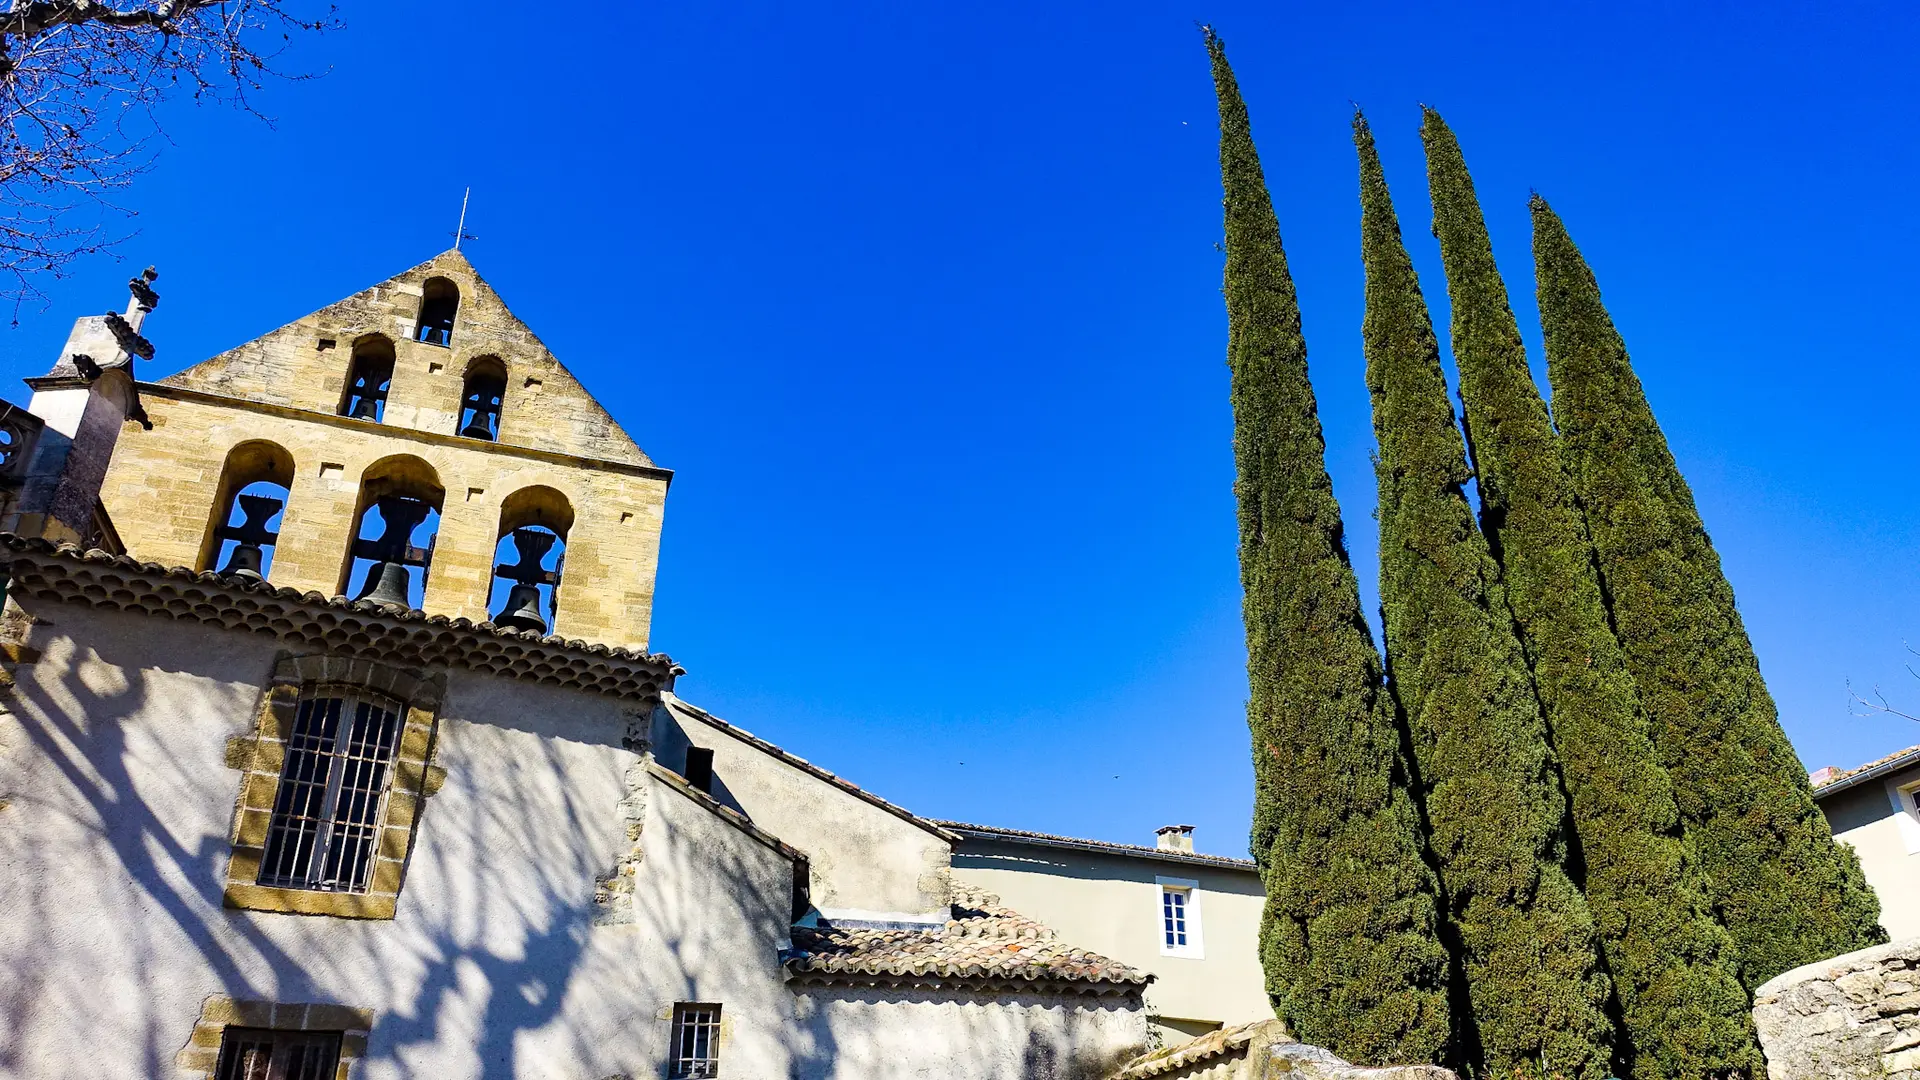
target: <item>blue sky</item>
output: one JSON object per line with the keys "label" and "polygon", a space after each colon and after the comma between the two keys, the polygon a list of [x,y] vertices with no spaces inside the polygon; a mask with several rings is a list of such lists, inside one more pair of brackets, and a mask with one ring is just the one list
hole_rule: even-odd
{"label": "blue sky", "polygon": [[1226,390],[1215,112],[1196,18],[1219,26],[1244,86],[1300,291],[1333,474],[1368,608],[1376,606],[1371,438],[1360,356],[1361,277],[1349,100],[1367,107],[1437,322],[1446,318],[1417,134],[1419,102],[1440,108],[1461,138],[1537,363],[1525,197],[1547,194],[1587,252],[1732,578],[1788,730],[1809,765],[1850,765],[1920,740],[1920,724],[1849,715],[1847,680],[1920,708],[1902,644],[1920,640],[1920,470],[1907,424],[1916,399],[1920,71],[1911,63],[1919,18],[1909,5],[1661,4],[1010,4],[608,4],[550,23],[520,4],[344,4],[347,29],[297,51],[324,79],[273,87],[260,100],[276,124],[185,104],[164,114],[173,143],[125,201],[140,212],[124,263],[88,261],[0,339],[5,374],[26,377],[49,367],[73,317],[124,304],[122,280],[150,261],[162,271],[150,378],[174,371],[428,258],[448,245],[463,187],[474,187],[467,251],[490,281],[675,479],[669,499],[653,643],[687,666],[683,695],[923,814],[1139,842],[1170,821],[1198,824],[1201,849],[1243,854],[1250,796]]}

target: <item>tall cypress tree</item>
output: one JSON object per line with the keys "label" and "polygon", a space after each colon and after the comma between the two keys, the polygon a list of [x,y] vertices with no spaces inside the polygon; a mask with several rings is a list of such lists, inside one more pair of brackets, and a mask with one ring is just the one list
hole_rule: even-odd
{"label": "tall cypress tree", "polygon": [[1611,1022],[1603,1011],[1609,984],[1598,963],[1591,914],[1565,867],[1565,808],[1534,690],[1506,609],[1496,564],[1462,490],[1470,477],[1431,323],[1365,120],[1356,114],[1353,131],[1360,158],[1363,260],[1366,272],[1365,354],[1377,438],[1382,602],[1392,687],[1409,720],[1431,834],[1478,1046],[1465,1051],[1499,1077],[1518,1070],[1579,1078],[1604,1077],[1610,1064]]}
{"label": "tall cypress tree", "polygon": [[1452,311],[1451,346],[1460,374],[1465,427],[1480,498],[1482,529],[1501,564],[1508,602],[1519,630],[1565,779],[1584,868],[1584,890],[1619,1001],[1625,1038],[1619,1054],[1623,1072],[1642,1080],[1696,1080],[1733,1071],[1756,1078],[1765,1070],[1753,1037],[1746,993],[1736,977],[1731,942],[1712,914],[1702,877],[1683,838],[1670,778],[1658,758],[1623,655],[1609,627],[1586,531],[1544,402],[1535,386],[1471,180],[1456,140],[1439,115],[1427,109],[1423,126],[1430,189]]}
{"label": "tall cypress tree", "polygon": [[1422,857],[1419,828],[1396,727],[1344,544],[1342,520],[1324,464],[1324,444],[1308,374],[1298,305],[1245,109],[1219,39],[1209,28],[1206,39],[1219,99],[1227,261],[1225,273],[1242,573],[1250,687],[1249,711],[1256,779],[1252,848],[1268,891],[1261,932],[1262,961],[1275,1010],[1297,1036],[1360,1062],[1439,1061],[1447,1051],[1449,1028],[1445,952],[1437,934],[1436,883]]}
{"label": "tall cypress tree", "polygon": [[1750,989],[1792,967],[1886,940],[1878,924],[1878,905],[1851,850],[1833,842],[1828,824],[1812,799],[1806,772],[1783,732],[1720,562],[1601,298],[1595,278],[1557,216],[1537,195],[1532,202],[1537,286],[1556,421],[1568,470],[1586,515],[1616,634],[1653,725],[1653,739],[1672,778],[1681,816],[1708,878],[1710,898],[1736,944],[1741,976]]}

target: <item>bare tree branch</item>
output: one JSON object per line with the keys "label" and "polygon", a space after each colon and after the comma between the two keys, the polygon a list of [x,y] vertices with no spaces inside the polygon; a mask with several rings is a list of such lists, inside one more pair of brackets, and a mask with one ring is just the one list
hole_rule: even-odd
{"label": "bare tree branch", "polygon": [[297,14],[297,5],[317,6],[323,0],[13,0],[0,15],[0,299],[13,301],[16,319],[21,303],[45,298],[38,281],[44,274],[59,278],[76,259],[110,249],[124,238],[93,222],[75,223],[68,216],[83,203],[131,216],[113,197],[152,163],[156,140],[166,139],[154,111],[165,100],[184,94],[193,100],[233,106],[265,120],[248,97],[268,80],[303,80],[314,76],[277,70],[275,63],[297,34],[321,33],[339,26],[334,5],[311,15]]}
{"label": "bare tree branch", "polygon": [[[1851,703],[1850,714],[1863,718],[1879,715],[1890,715],[1920,722],[1920,716],[1893,707],[1877,683],[1871,691],[1873,700],[1868,700],[1853,690],[1849,679],[1848,688]],[[1905,665],[1910,676],[1920,681],[1920,671],[1916,671],[1911,662]],[[1920,650],[1916,650],[1911,644],[1902,642],[1904,647],[1912,655],[1920,658]]]}

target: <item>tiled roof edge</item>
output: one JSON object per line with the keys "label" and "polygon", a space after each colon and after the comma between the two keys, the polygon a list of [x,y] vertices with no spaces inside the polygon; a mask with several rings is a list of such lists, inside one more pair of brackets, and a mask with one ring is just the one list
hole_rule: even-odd
{"label": "tiled roof edge", "polygon": [[1110,1080],[1144,1080],[1226,1055],[1236,1051],[1244,1052],[1264,1026],[1278,1024],[1273,1020],[1261,1020],[1234,1026],[1200,1036],[1184,1044],[1153,1052],[1136,1059],[1113,1076]]}
{"label": "tiled roof edge", "polygon": [[1920,746],[1913,746],[1841,774],[1826,784],[1814,787],[1813,792],[1816,799],[1843,791],[1915,764],[1920,764]]}
{"label": "tiled roof edge", "polygon": [[158,615],[262,633],[332,651],[387,658],[397,654],[424,665],[441,664],[623,697],[654,699],[670,690],[677,669],[669,656],[507,629],[480,622],[275,586],[267,582],[140,561],[127,556],[0,531],[0,552],[5,552],[11,591],[50,600]]}
{"label": "tiled roof edge", "polygon": [[807,862],[808,858],[804,853],[755,825],[741,813],[721,803],[694,787],[683,777],[653,760],[647,762],[649,772],[679,793],[754,839],[795,861]]}
{"label": "tiled roof edge", "polygon": [[740,728],[680,698],[670,691],[663,695],[663,702],[670,708],[682,709],[704,723],[868,803],[929,832],[950,843],[958,842],[961,837],[938,822],[921,817],[862,788],[839,776]]}
{"label": "tiled roof edge", "polygon": [[935,823],[957,834],[963,839],[994,840],[1087,851],[1096,853],[1142,857],[1177,863],[1253,871],[1257,868],[1253,860],[1224,856],[1168,851],[1163,849],[1105,841],[1067,837],[1006,828],[935,819]]}
{"label": "tiled roof edge", "polygon": [[963,989],[975,991],[1076,994],[1091,996],[1124,996],[1141,993],[1146,988],[1147,982],[1068,980],[1053,978],[1028,978],[1003,975],[880,974],[860,971],[836,971],[796,966],[797,961],[788,964],[788,984],[884,987],[902,989]]}

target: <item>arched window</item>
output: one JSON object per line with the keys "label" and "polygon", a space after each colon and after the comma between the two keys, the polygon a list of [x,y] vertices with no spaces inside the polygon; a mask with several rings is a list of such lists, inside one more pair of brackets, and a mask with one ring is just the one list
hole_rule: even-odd
{"label": "arched window", "polygon": [[354,343],[347,382],[338,411],[340,415],[379,422],[382,418],[394,370],[395,354],[393,342],[383,335],[371,334],[362,337]]}
{"label": "arched window", "polygon": [[200,557],[199,569],[217,569],[217,573],[261,580],[268,578],[279,533],[279,522],[287,502],[294,473],[294,462],[288,450],[271,442],[257,440],[240,443],[229,452],[222,471]]}
{"label": "arched window", "polygon": [[488,610],[492,621],[501,627],[547,633],[551,627],[567,535],[575,516],[565,495],[547,486],[533,486],[513,492],[503,503]]}
{"label": "arched window", "polygon": [[437,277],[425,281],[415,334],[418,341],[443,347],[450,347],[452,331],[459,304],[459,287],[449,279]]}
{"label": "arched window", "polygon": [[463,386],[463,395],[458,434],[465,437],[492,441],[497,440],[506,378],[505,367],[497,357],[484,356],[474,360],[468,367]]}
{"label": "arched window", "polygon": [[421,606],[445,493],[433,468],[423,460],[405,454],[378,460],[363,473],[358,507],[342,583],[345,596],[414,609]]}

